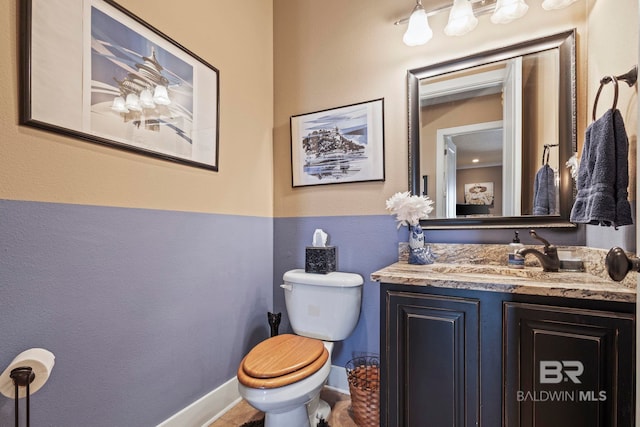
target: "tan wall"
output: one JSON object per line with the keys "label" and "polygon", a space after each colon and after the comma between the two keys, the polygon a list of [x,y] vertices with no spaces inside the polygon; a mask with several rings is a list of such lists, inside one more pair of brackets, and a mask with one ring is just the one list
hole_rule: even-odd
{"label": "tan wall", "polygon": [[[275,216],[298,216],[384,213],[384,199],[394,192],[407,190],[407,157],[406,70],[570,29],[577,28],[578,120],[578,143],[581,148],[602,66],[623,62],[637,62],[637,3],[633,0],[626,0],[615,8],[590,0],[575,3],[569,8],[552,12],[544,12],[538,4],[531,4],[529,12],[524,18],[507,25],[491,25],[487,16],[481,16],[479,27],[467,36],[450,38],[440,33],[447,20],[446,13],[430,18],[435,36],[426,46],[412,48],[406,47],[400,41],[404,28],[391,25],[394,20],[409,13],[405,5],[394,3],[374,3],[357,0],[346,2],[330,0],[317,4],[288,0],[274,0],[275,80],[274,154],[275,170]],[[386,181],[300,188],[291,188],[289,116],[372,99],[385,97],[385,152]],[[625,119],[634,151],[636,121],[633,111],[636,107],[635,90],[631,89],[632,100],[621,95],[619,108],[626,104]],[[635,192],[633,183],[629,192]]]}
{"label": "tan wall", "polygon": [[[579,76],[581,125],[584,126],[584,71],[585,55],[581,48],[585,45],[583,23],[585,19],[586,2],[580,1],[565,9],[546,13],[537,2],[529,2],[529,11],[525,17],[510,24],[496,25],[490,23],[488,15],[481,16],[477,28],[470,34],[460,37],[448,37],[442,34],[448,15],[442,12],[429,20],[435,35],[428,44],[418,47],[406,47],[401,40],[406,27],[392,25],[395,20],[407,16],[413,6],[413,2],[349,0],[326,0],[319,2],[292,0],[274,0],[275,91],[274,144],[275,179],[275,216],[353,215],[385,214],[384,201],[395,192],[408,190],[408,163],[406,74],[407,70],[555,33],[577,27],[579,38]],[[293,115],[379,98],[385,98],[385,145],[386,181],[291,188],[289,117]]]}
{"label": "tan wall", "polygon": [[[0,34],[0,94],[0,199],[10,199],[258,215],[293,216],[385,213],[384,201],[391,193],[407,190],[407,139],[406,70],[578,27],[578,75],[579,137],[581,141],[600,75],[623,72],[637,61],[637,1],[624,0],[625,6],[607,7],[609,2],[581,1],[561,11],[544,12],[538,3],[531,4],[527,16],[508,25],[493,25],[486,14],[472,33],[462,37],[446,37],[441,33],[448,17],[442,13],[430,19],[435,37],[425,46],[410,48],[401,43],[404,26],[393,26],[391,22],[408,14],[412,5],[394,1],[372,2],[362,0],[310,2],[295,0],[244,2],[221,0],[214,3],[198,0],[182,8],[167,0],[122,0],[122,4],[221,70],[220,172],[216,173],[141,156],[17,125],[18,91],[16,0],[0,0],[3,10]],[[386,181],[296,188],[291,187],[289,116],[378,98],[385,97],[385,151]],[[634,149],[636,90],[621,87],[619,107],[623,113]],[[589,32],[583,25],[585,13],[589,14]],[[238,22],[246,23],[240,32]],[[587,70],[587,45],[590,52]]]}
{"label": "tan wall", "polygon": [[243,215],[272,216],[273,205],[272,121],[273,117],[273,3],[268,0],[241,2],[234,0],[194,0],[183,4],[168,0],[123,0],[118,2],[160,30],[219,69],[221,77],[220,112],[219,169],[217,173],[126,152],[18,125],[18,85],[16,0],[0,0],[0,52],[0,175],[0,199],[24,200],[238,214]]}
{"label": "tan wall", "polygon": [[[525,125],[523,132],[522,173],[524,183],[529,185],[523,185],[521,191],[521,211],[523,215],[533,215],[533,186],[536,174],[542,165],[542,157],[545,144],[558,144],[558,119],[559,109],[558,92],[559,88],[557,79],[552,77],[558,75],[558,65],[557,58],[551,51],[533,58],[529,58],[523,62],[524,73],[524,98],[528,101],[522,105]],[[565,165],[559,165],[559,148],[550,148],[548,157],[550,166],[555,170]]]}
{"label": "tan wall", "polygon": [[[634,66],[638,64],[638,40],[639,36],[638,13],[638,0],[616,0],[614,8],[611,1],[588,0],[588,49],[591,54],[588,66],[589,84],[588,82],[587,121],[591,122],[592,110],[601,77],[609,75],[619,75],[625,73]],[[619,96],[617,107],[620,111],[624,120],[630,144],[630,176],[629,199],[636,200],[636,167],[637,133],[638,84],[631,88],[622,82],[619,86]],[[612,84],[608,84],[603,89],[598,104],[596,118],[601,116],[607,109],[612,107],[614,92]]]}
{"label": "tan wall", "polygon": [[436,160],[437,134],[438,130],[461,126],[503,120],[502,93],[495,94],[481,96],[429,106],[421,109],[421,123],[425,124],[422,128],[420,134],[421,140],[420,169],[422,175],[430,175],[428,193],[433,199],[436,192],[436,173],[437,169]]}

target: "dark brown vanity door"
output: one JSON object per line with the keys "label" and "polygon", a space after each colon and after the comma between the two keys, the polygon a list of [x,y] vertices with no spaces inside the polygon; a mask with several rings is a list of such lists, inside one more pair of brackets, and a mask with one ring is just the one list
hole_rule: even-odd
{"label": "dark brown vanity door", "polygon": [[383,402],[386,406],[381,412],[384,418],[380,425],[416,427],[434,426],[443,427],[476,427],[479,421],[480,403],[479,313],[480,301],[475,299],[390,291],[386,295],[387,325],[385,342],[390,344],[382,360],[388,361]]}
{"label": "dark brown vanity door", "polygon": [[511,302],[505,302],[503,306],[503,362],[505,387],[503,399],[504,405],[504,427],[601,427],[632,426],[634,418],[634,318],[633,314]]}

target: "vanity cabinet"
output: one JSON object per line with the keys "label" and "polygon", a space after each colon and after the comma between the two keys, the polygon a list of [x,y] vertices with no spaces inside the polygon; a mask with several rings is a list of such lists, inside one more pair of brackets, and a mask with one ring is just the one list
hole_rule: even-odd
{"label": "vanity cabinet", "polygon": [[381,426],[394,427],[455,427],[580,426],[631,426],[634,419],[634,318],[635,304],[626,303],[500,293],[496,292],[381,283]]}
{"label": "vanity cabinet", "polygon": [[512,302],[503,304],[503,328],[504,397],[505,425],[510,426],[632,426],[634,417],[634,319],[632,314],[601,310],[580,309],[547,305]]}

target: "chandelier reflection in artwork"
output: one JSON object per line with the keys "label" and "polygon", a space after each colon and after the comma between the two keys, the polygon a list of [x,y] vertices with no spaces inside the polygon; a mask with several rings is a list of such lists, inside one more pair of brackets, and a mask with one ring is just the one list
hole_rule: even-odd
{"label": "chandelier reflection in artwork", "polygon": [[[125,121],[139,120],[145,112],[145,116],[154,115],[155,110],[171,104],[168,92],[168,88],[169,80],[161,74],[163,69],[156,57],[155,50],[152,48],[150,57],[143,57],[144,63],[135,63],[136,72],[129,72],[123,80],[113,79],[118,83],[119,95],[114,98],[111,109],[124,117]],[[145,120],[145,126],[154,128],[158,126],[157,120]]]}

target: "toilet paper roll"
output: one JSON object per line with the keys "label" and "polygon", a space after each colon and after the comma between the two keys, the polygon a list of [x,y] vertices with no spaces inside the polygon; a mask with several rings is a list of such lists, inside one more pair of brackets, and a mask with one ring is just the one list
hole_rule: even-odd
{"label": "toilet paper roll", "polygon": [[[47,381],[54,365],[55,357],[50,351],[40,348],[31,348],[17,355],[0,376],[0,393],[9,398],[15,398],[15,388],[13,380],[10,376],[12,370],[21,367],[31,367],[32,371],[35,376],[33,381],[29,386],[30,395],[39,390]],[[26,397],[26,387],[19,387],[19,398]]]}

